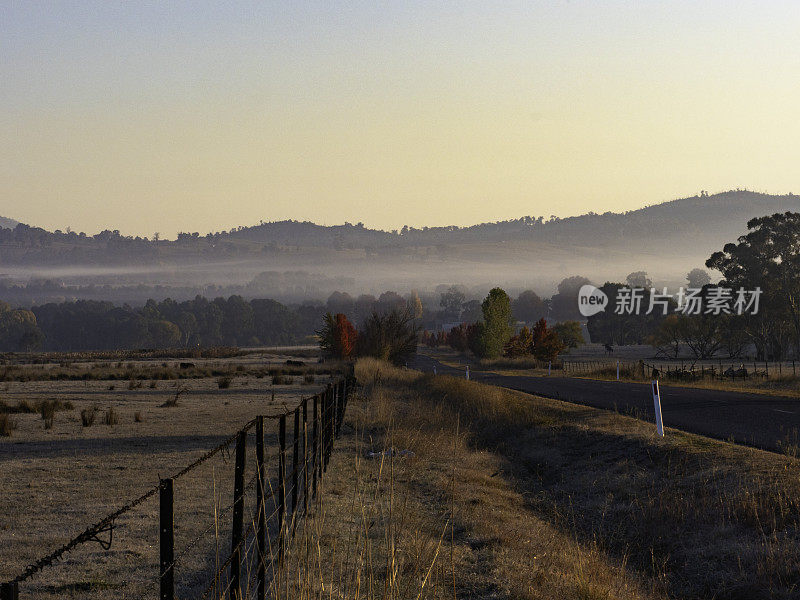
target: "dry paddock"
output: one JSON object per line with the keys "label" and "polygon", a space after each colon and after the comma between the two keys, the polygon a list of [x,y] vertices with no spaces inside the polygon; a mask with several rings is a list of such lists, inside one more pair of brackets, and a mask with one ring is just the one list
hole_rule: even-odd
{"label": "dry paddock", "polygon": [[[52,429],[46,430],[40,414],[13,414],[16,426],[10,437],[0,437],[0,580],[7,580],[93,523],[159,483],[159,477],[169,477],[229,437],[254,416],[280,412],[322,389],[331,377],[317,374],[314,384],[300,385],[296,376],[292,385],[272,385],[269,378],[235,376],[229,389],[219,389],[216,378],[155,382],[155,389],[146,380],[141,388],[129,390],[126,381],[7,382],[0,385],[0,398],[8,405],[54,399],[73,404],[71,409],[56,411]],[[106,551],[96,542],[81,545],[57,563],[22,584],[21,598],[136,598],[157,596],[158,550],[158,495],[122,516],[115,525],[111,547]],[[229,554],[230,512],[218,514],[231,503],[233,492],[232,446],[175,482],[176,552],[205,532],[191,551],[180,557],[177,580],[180,597],[194,596],[203,589],[216,564]],[[268,421],[265,427],[268,468],[276,464],[276,421]],[[81,409],[98,408],[95,424],[87,428],[81,424]],[[119,421],[113,426],[104,423],[107,410],[113,409]],[[253,454],[249,453],[245,480],[250,482],[253,471]],[[182,387],[177,406],[163,407]],[[246,520],[252,512],[252,502],[248,502]],[[253,450],[252,431],[247,445]]]}

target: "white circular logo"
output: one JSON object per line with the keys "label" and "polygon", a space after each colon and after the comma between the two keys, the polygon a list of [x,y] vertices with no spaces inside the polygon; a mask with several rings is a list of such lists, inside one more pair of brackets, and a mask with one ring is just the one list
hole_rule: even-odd
{"label": "white circular logo", "polygon": [[581,287],[578,294],[578,308],[582,316],[589,317],[605,310],[608,303],[608,297],[603,291],[592,285],[588,284]]}

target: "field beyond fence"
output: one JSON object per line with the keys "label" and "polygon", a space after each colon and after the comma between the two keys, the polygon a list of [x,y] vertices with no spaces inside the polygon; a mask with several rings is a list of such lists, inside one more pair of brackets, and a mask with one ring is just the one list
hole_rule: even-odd
{"label": "field beyond fence", "polygon": [[[0,584],[0,600],[14,600],[30,596],[25,590],[33,578],[45,577],[48,569],[68,559],[70,568],[79,568],[80,562],[95,560],[96,553],[81,552],[86,545],[97,544],[105,553],[126,534],[127,521],[140,506],[158,500],[158,521],[146,526],[152,532],[151,545],[158,548],[158,562],[150,565],[150,588],[158,588],[161,600],[171,600],[176,597],[219,598],[264,598],[267,593],[276,594],[280,579],[274,577],[284,566],[286,550],[298,525],[322,499],[321,483],[331,456],[334,440],[338,437],[355,380],[352,375],[338,379],[314,396],[302,399],[293,409],[276,414],[260,415],[246,423],[234,434],[170,477],[159,479],[159,483],[107,515],[48,554],[33,561],[7,582]],[[198,473],[206,462],[215,457],[226,457],[233,449],[233,468],[222,474],[223,485],[232,489],[231,502],[217,506],[216,478],[204,486],[214,505],[213,518],[200,528],[175,518],[182,500],[177,483],[191,473]],[[79,586],[49,586],[50,593],[88,591]],[[182,567],[189,562],[197,563],[197,557],[208,557],[199,572],[195,565],[183,572]],[[180,544],[176,544],[176,534],[191,530],[191,537]],[[276,431],[265,432],[265,424],[275,424]],[[90,582],[85,585],[93,589],[107,584]],[[231,518],[227,531],[222,528],[226,518]]]}

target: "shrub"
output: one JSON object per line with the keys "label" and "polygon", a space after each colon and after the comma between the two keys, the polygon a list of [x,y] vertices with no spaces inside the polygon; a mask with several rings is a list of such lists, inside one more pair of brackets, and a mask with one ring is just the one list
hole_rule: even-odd
{"label": "shrub", "polygon": [[418,333],[413,317],[408,310],[393,310],[384,314],[373,312],[369,318],[365,321],[363,333],[359,339],[359,355],[369,356],[390,361],[395,364],[401,365],[412,355],[416,352]]}
{"label": "shrub", "polygon": [[99,412],[95,406],[81,410],[81,421],[83,427],[89,427],[93,425],[95,421],[97,412]]}
{"label": "shrub", "polygon": [[152,389],[156,389],[157,385],[157,383],[155,380],[151,380],[149,384],[149,388]]}
{"label": "shrub", "polygon": [[315,380],[315,378],[313,374],[309,373],[304,375],[304,379],[303,380],[305,384],[313,384]]}
{"label": "shrub", "polygon": [[226,389],[230,388],[232,381],[232,377],[226,375],[218,377],[217,382],[219,389]]}
{"label": "shrub", "polygon": [[319,340],[319,344],[321,349],[339,359],[345,359],[349,358],[355,354],[356,346],[358,339],[358,333],[356,329],[344,314],[339,313],[334,316],[330,313],[326,313],[323,322],[323,326],[317,333]]}
{"label": "shrub", "polygon": [[44,422],[44,427],[46,430],[53,428],[54,417],[56,409],[56,402],[50,400],[46,400],[41,402],[40,407],[40,411],[41,417]]}
{"label": "shrub", "polygon": [[179,398],[184,393],[188,392],[188,388],[185,386],[179,386],[176,391],[174,397],[168,400],[159,406],[164,407],[177,407]]}
{"label": "shrub", "polygon": [[140,411],[136,411],[134,414],[134,421],[138,423],[142,422],[143,420],[142,415]]}
{"label": "shrub", "polygon": [[272,384],[275,385],[281,385],[286,383],[286,378],[283,374],[277,373],[273,375],[272,376]]}
{"label": "shrub", "polygon": [[105,413],[104,420],[105,424],[109,426],[115,426],[118,422],[118,417],[113,407],[110,407]]}
{"label": "shrub", "polygon": [[5,413],[0,413],[0,437],[7,437],[11,436],[11,432],[17,428],[16,420],[11,414]]}

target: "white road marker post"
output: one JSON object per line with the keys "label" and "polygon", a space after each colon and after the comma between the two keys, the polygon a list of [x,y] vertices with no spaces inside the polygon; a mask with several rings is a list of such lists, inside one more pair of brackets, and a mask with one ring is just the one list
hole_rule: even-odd
{"label": "white road marker post", "polygon": [[621,361],[617,360],[616,369],[616,378],[618,382],[620,379],[620,362]]}
{"label": "white road marker post", "polygon": [[470,378],[469,366],[467,364],[466,368],[465,375],[466,380],[469,380]]}
{"label": "white road marker post", "polygon": [[659,389],[658,380],[654,379],[652,382],[652,389],[655,413],[657,432],[659,436],[663,437],[664,433]]}
{"label": "white road marker post", "polygon": [[552,375],[551,374],[551,371],[552,361],[549,361],[548,364],[548,376]]}
{"label": "white road marker post", "polygon": [[434,364],[433,369],[433,374],[436,375],[437,375],[437,368]]}

